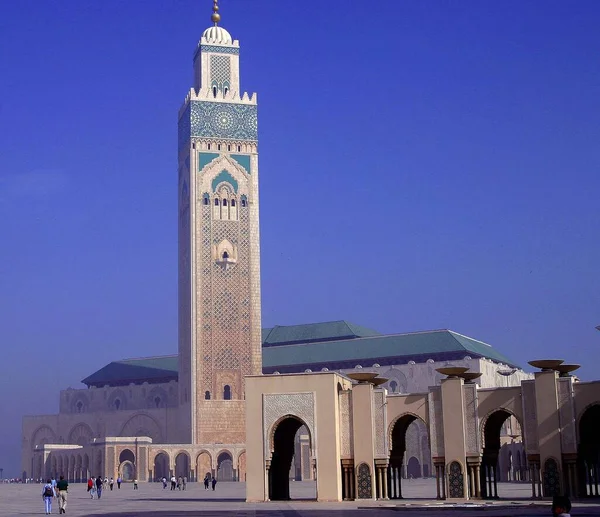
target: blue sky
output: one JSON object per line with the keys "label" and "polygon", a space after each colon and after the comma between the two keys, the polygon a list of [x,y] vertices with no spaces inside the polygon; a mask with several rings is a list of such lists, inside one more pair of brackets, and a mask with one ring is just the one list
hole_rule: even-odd
{"label": "blue sky", "polygon": [[[242,89],[259,93],[259,107],[263,326],[346,319],[387,333],[448,328],[487,342],[522,364],[537,358],[556,357],[583,364],[580,377],[592,380],[599,360],[600,252],[600,131],[599,2],[379,1],[330,0],[310,5],[300,1],[222,0],[222,23],[241,44]],[[202,31],[209,26],[211,1],[21,1],[0,3],[0,295],[1,392],[0,465],[7,476],[20,469],[20,425],[22,414],[55,413],[60,389],[80,386],[80,380],[111,360],[176,352],[177,112],[192,82],[191,56]]]}

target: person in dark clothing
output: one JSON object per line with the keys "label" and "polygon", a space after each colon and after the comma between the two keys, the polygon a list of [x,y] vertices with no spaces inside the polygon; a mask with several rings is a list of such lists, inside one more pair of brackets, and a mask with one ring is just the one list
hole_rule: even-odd
{"label": "person in dark clothing", "polygon": [[57,494],[59,509],[59,514],[63,514],[66,513],[67,502],[68,488],[68,482],[63,478],[65,477],[61,475],[59,480],[56,486]]}
{"label": "person in dark clothing", "polygon": [[217,482],[217,480],[214,476],[212,479],[212,489],[214,492]]}
{"label": "person in dark clothing", "polygon": [[96,486],[97,494],[97,498],[100,499],[101,497],[103,486],[103,482],[101,477],[99,475],[96,479]]}
{"label": "person in dark clothing", "polygon": [[205,490],[207,490],[209,489],[210,479],[208,474],[207,474],[204,479],[204,484]]}

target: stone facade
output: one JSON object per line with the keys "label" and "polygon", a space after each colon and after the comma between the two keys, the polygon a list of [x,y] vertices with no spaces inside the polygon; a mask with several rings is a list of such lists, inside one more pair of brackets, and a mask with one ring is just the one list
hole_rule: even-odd
{"label": "stone facade", "polygon": [[[442,379],[440,386],[432,386],[424,393],[389,394],[374,381],[364,380],[352,383],[344,376],[331,372],[256,376],[248,378],[246,443],[248,454],[247,473],[247,501],[284,500],[289,496],[289,487],[280,480],[287,475],[292,458],[286,452],[293,444],[298,426],[310,427],[310,459],[315,471],[317,499],[321,501],[340,501],[344,499],[385,499],[402,497],[402,478],[397,475],[397,466],[409,452],[407,440],[411,422],[419,422],[419,427],[431,441],[438,499],[498,499],[499,470],[505,469],[510,481],[529,481],[533,498],[551,498],[556,495],[597,496],[600,482],[596,474],[599,468],[597,435],[600,431],[600,381],[583,383],[552,370],[542,370],[531,380],[524,380],[517,386],[484,388],[455,376]],[[286,402],[298,394],[311,395],[312,410],[308,413],[295,409]],[[514,439],[521,436],[523,427],[537,436],[536,441],[525,440],[525,450]],[[264,405],[265,400],[281,401],[276,404]],[[502,467],[500,457],[506,456],[506,466]],[[309,424],[306,415],[312,418],[313,413],[317,417]],[[532,413],[536,418],[524,426]],[[523,395],[533,390],[533,397]],[[384,419],[379,413],[385,407]],[[379,449],[385,443],[385,454]]]}

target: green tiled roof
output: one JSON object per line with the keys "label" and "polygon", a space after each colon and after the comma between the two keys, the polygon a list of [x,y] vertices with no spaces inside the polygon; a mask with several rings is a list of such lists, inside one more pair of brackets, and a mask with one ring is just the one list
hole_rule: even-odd
{"label": "green tiled roof", "polygon": [[512,361],[487,344],[448,330],[439,330],[404,334],[384,335],[346,340],[327,341],[323,342],[272,347],[263,349],[263,368],[298,365],[330,363],[337,363],[345,361],[357,361],[390,357],[412,357],[421,356],[425,361],[428,357],[457,352],[486,357],[510,365],[515,365]]}
{"label": "green tiled roof", "polygon": [[112,362],[94,373],[82,381],[85,385],[101,387],[105,385],[126,385],[132,382],[138,383],[147,382],[152,383],[167,382],[178,379],[178,355],[131,359]]}
{"label": "green tiled roof", "polygon": [[381,335],[377,331],[342,320],[338,321],[308,324],[285,326],[276,326],[270,329],[263,329],[263,347],[280,346],[285,344],[306,343],[311,343],[323,341],[332,341],[336,340],[375,336]]}
{"label": "green tiled roof", "polygon": [[[449,330],[441,330],[389,335],[382,335],[373,330],[343,321],[290,326],[277,326],[271,329],[263,329],[263,370],[268,371],[279,369],[286,371],[300,371],[313,365],[338,364],[337,368],[351,368],[358,364],[369,366],[374,362],[384,363],[383,359],[388,358],[387,364],[396,364],[412,360],[423,362],[430,358],[435,360],[460,359],[467,355],[487,358],[513,366],[517,366],[514,362],[487,344]],[[133,359],[112,362],[83,380],[88,386],[123,385],[146,382],[152,383],[167,382],[178,379],[178,356],[168,356]],[[346,362],[352,363],[342,366],[338,365]]]}

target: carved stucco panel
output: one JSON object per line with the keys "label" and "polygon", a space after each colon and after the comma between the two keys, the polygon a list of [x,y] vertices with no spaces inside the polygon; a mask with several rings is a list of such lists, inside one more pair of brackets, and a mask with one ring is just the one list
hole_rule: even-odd
{"label": "carved stucco panel", "polygon": [[313,391],[303,393],[267,394],[263,394],[263,424],[265,445],[264,447],[266,460],[271,457],[271,440],[273,431],[272,427],[278,420],[287,415],[295,416],[301,419],[305,423],[309,430],[311,441],[311,447],[314,451],[316,447],[314,396]]}
{"label": "carved stucco panel", "polygon": [[573,405],[573,399],[571,379],[569,378],[559,379],[558,387],[559,414],[561,433],[561,443],[563,453],[577,453],[575,422],[575,413]]}
{"label": "carved stucco panel", "polygon": [[475,384],[464,385],[464,400],[466,424],[466,446],[467,454],[472,455],[477,455],[480,453],[479,432],[477,409],[478,402],[477,397],[477,389]]}
{"label": "carved stucco panel", "polygon": [[443,424],[441,393],[441,387],[431,387],[428,397],[429,401],[430,442],[432,457],[443,457],[445,454],[444,447]]}
{"label": "carved stucco panel", "polygon": [[535,454],[539,453],[537,421],[537,412],[535,388],[535,381],[523,381],[521,385],[522,398],[524,421],[524,426],[525,450],[527,454]]}
{"label": "carved stucco panel", "polygon": [[340,422],[340,430],[341,454],[343,458],[349,458],[353,457],[353,424],[351,412],[352,402],[352,392],[348,390],[339,392]]}
{"label": "carved stucco panel", "polygon": [[385,419],[386,419],[385,410],[385,394],[383,390],[378,390],[373,392],[374,401],[374,412],[375,454],[378,457],[387,458],[386,441],[386,435],[385,430],[387,427]]}

